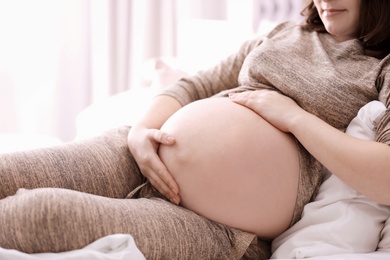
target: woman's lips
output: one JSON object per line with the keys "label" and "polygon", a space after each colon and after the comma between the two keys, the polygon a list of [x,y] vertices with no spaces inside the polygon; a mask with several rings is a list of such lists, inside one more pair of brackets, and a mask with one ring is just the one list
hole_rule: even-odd
{"label": "woman's lips", "polygon": [[337,15],[345,11],[344,9],[324,9],[323,12],[323,16],[328,17],[336,16]]}

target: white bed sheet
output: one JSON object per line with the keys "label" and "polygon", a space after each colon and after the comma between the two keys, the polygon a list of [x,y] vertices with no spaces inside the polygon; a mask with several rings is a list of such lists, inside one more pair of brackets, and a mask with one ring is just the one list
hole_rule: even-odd
{"label": "white bed sheet", "polygon": [[[389,260],[390,258],[390,252],[378,251],[375,252],[363,254],[342,254],[326,256],[321,256],[310,258],[307,259],[314,260]],[[289,259],[282,259],[285,260],[291,260]]]}
{"label": "white bed sheet", "polygon": [[0,260],[49,260],[53,259],[58,260],[130,260],[145,260],[145,257],[137,247],[133,238],[131,235],[119,234],[113,234],[115,235],[110,235],[97,240],[89,245],[81,249],[59,253],[50,253],[28,254],[23,253],[19,251],[1,248],[0,249]]}
{"label": "white bed sheet", "polygon": [[[114,235],[106,236],[94,242],[82,249],[67,252],[59,253],[26,254],[18,251],[0,248],[0,259],[3,260],[53,260],[51,259],[60,260],[130,260],[145,260],[145,258],[136,246],[136,245],[131,235],[117,234]],[[342,254],[309,258],[315,260],[390,260],[390,251],[378,251],[365,254]]]}

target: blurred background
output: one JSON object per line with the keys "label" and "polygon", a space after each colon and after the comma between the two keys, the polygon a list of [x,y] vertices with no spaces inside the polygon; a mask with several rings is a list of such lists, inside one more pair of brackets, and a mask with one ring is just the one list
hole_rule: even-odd
{"label": "blurred background", "polygon": [[[242,42],[268,30],[277,22],[299,18],[299,14],[302,4],[294,5],[301,0],[283,1],[263,0],[56,0],[0,0],[0,135],[13,134],[35,136],[47,136],[63,142],[73,140],[78,134],[77,123],[81,113],[94,104],[103,104],[107,98],[125,93],[126,97],[133,96],[133,102],[144,103],[148,100],[137,98],[143,90],[153,88],[155,80],[164,81],[158,70],[161,60],[173,72],[191,73],[213,65],[236,50]],[[133,111],[111,111],[108,117],[126,117],[128,113],[141,113],[132,107]],[[103,116],[94,120],[106,120]],[[104,107],[99,111],[107,111]]]}

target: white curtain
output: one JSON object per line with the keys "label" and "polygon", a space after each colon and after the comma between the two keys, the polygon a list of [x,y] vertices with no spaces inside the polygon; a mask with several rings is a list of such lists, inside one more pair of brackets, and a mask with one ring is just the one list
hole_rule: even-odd
{"label": "white curtain", "polygon": [[1,36],[0,47],[0,133],[35,133],[55,136],[65,141],[72,140],[75,135],[75,120],[78,113],[89,104],[111,95],[140,85],[140,68],[146,59],[162,55],[175,56],[175,0],[55,0],[1,0],[0,5],[0,32]]}
{"label": "white curtain", "polygon": [[[143,87],[143,66],[146,61],[158,57],[171,57],[188,61],[187,65],[195,69],[214,62],[234,49],[252,30],[252,0],[122,0],[0,0],[0,133],[23,133],[48,135],[57,137],[64,141],[72,140],[76,134],[76,116],[85,107],[106,97],[132,88]],[[207,49],[212,51],[204,54]]]}
{"label": "white curtain", "polygon": [[6,0],[0,2],[0,32],[1,36],[0,49],[0,84],[1,132],[38,131],[49,129],[54,110],[54,101],[53,97],[57,87],[57,75],[60,64],[61,35],[60,31],[61,25],[61,1],[40,0],[38,6],[36,1],[16,1]]}

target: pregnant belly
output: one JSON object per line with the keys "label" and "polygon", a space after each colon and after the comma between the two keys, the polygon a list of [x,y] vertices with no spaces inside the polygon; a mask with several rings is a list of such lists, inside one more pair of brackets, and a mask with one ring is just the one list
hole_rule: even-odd
{"label": "pregnant belly", "polygon": [[181,200],[181,205],[197,213],[217,222],[257,234],[262,237],[273,238],[288,228],[291,222],[296,200],[299,174],[299,163],[297,147],[293,137],[277,129],[251,110],[235,103],[226,98],[211,98],[194,102],[177,111],[160,129],[176,137],[176,144],[172,146],[160,145],[159,154],[162,160],[179,185]]}

